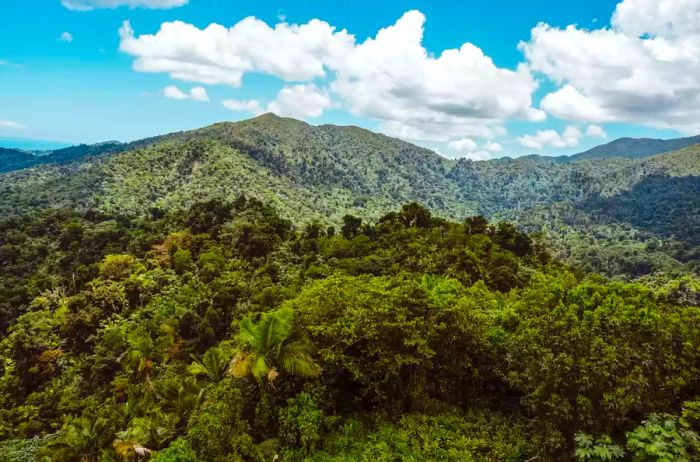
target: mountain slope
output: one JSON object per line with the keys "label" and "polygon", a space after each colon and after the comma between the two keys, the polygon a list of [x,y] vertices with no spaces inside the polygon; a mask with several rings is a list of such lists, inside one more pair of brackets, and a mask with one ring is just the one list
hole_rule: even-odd
{"label": "mountain slope", "polygon": [[[687,202],[686,214],[697,214],[698,202],[686,199],[694,194],[694,177],[700,176],[700,146],[692,146],[676,152],[641,159],[615,158],[562,163],[526,158],[483,162],[447,160],[424,148],[355,127],[313,126],[295,120],[266,115],[245,122],[217,124],[196,130],[171,134],[130,144],[131,150],[104,156],[89,156],[80,161],[31,168],[0,176],[0,215],[19,215],[36,208],[64,208],[133,216],[154,216],[189,208],[194,203],[212,199],[233,200],[241,193],[274,205],[284,216],[303,223],[314,220],[337,225],[346,213],[372,220],[409,201],[420,201],[442,216],[457,219],[476,214],[518,222],[528,230],[544,232],[563,256],[578,264],[588,262],[584,251],[577,248],[590,237],[602,252],[595,262],[599,271],[606,272],[605,261],[621,260],[620,267],[630,267],[628,274],[647,274],[673,267],[680,271],[700,258],[691,252],[699,236],[682,228],[683,221],[668,213],[654,216],[656,206],[682,213],[682,208],[668,206],[672,200]],[[664,185],[658,195],[648,184]],[[637,197],[653,207],[645,209],[636,202]],[[638,257],[644,261],[642,265],[630,262]]]}
{"label": "mountain slope", "polygon": [[631,138],[621,138],[600,146],[595,147],[587,151],[567,157],[560,157],[561,161],[570,162],[582,160],[603,159],[615,157],[632,158],[641,158],[685,148],[696,144],[700,144],[700,135],[696,136],[676,139],[663,140],[643,138],[639,139]]}
{"label": "mountain slope", "polygon": [[114,141],[89,145],[79,145],[48,151],[45,153],[35,153],[16,149],[0,148],[0,173],[5,173],[29,168],[37,165],[50,164],[62,164],[85,158],[120,152],[127,150],[130,146]]}
{"label": "mountain slope", "polygon": [[129,214],[143,214],[153,206],[174,209],[187,207],[195,200],[217,197],[231,198],[241,193],[279,204],[287,216],[306,219],[313,217],[337,221],[346,213],[353,212],[376,218],[388,208],[412,200],[418,200],[448,215],[463,216],[474,211],[460,201],[457,186],[445,181],[451,163],[429,150],[354,127],[311,126],[298,121],[268,115],[238,123],[223,123],[190,132],[177,133],[140,143],[147,147],[77,163],[15,172],[0,179],[0,211],[19,213],[27,207],[40,206],[87,207]]}
{"label": "mountain slope", "polygon": [[0,148],[0,173],[3,173],[26,168],[34,164],[35,155],[29,152],[12,148]]}

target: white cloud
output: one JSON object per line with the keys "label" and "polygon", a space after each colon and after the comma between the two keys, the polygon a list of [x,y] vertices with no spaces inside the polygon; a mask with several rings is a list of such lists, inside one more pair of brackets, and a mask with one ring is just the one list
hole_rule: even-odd
{"label": "white cloud", "polygon": [[700,17],[700,0],[624,0],[618,4],[611,20],[611,27],[592,30],[581,29],[572,25],[563,29],[543,24],[536,25],[529,41],[519,45],[533,71],[542,73],[560,87],[542,99],[541,108],[557,117],[578,122],[628,122],[663,128],[672,128],[691,133],[700,131]]}
{"label": "white cloud", "polygon": [[601,127],[597,125],[589,125],[586,130],[586,135],[590,137],[599,138],[603,139],[607,138],[607,134],[602,127]]}
{"label": "white cloud", "polygon": [[191,99],[199,101],[209,101],[209,97],[205,88],[201,87],[194,87],[187,93],[182,91],[181,89],[174,85],[169,85],[163,89],[163,95],[168,98],[182,100],[187,99]]}
{"label": "white cloud", "polygon": [[227,108],[233,111],[240,112],[246,112],[251,113],[255,115],[261,114],[263,112],[260,102],[256,100],[245,100],[227,99],[221,103]]}
{"label": "white cloud", "polygon": [[463,138],[455,140],[449,142],[448,145],[452,150],[463,152],[474,152],[477,148],[477,143],[471,139],[467,138]]}
{"label": "white cloud", "polygon": [[380,30],[375,37],[355,46],[337,68],[337,79],[332,85],[333,90],[339,94],[353,113],[385,122],[392,131],[412,134],[412,139],[443,140],[463,136],[473,136],[476,131],[489,132],[496,131],[504,119],[513,118],[541,120],[545,115],[531,106],[531,94],[538,85],[523,65],[514,70],[500,68],[474,44],[466,43],[459,48],[445,50],[438,56],[432,56],[422,45],[425,18],[423,14],[414,10],[406,13],[393,25]]}
{"label": "white cloud", "polygon": [[493,153],[483,150],[478,150],[473,152],[465,153],[462,157],[464,158],[477,161],[482,161],[487,160],[495,158],[494,157]]}
{"label": "white cloud", "polygon": [[285,80],[296,81],[308,80],[325,75],[324,63],[338,59],[352,47],[353,38],[344,31],[336,32],[334,27],[320,20],[314,20],[302,25],[277,24],[274,28],[255,18],[249,16],[228,29],[215,23],[203,29],[179,21],[163,23],[156,34],[136,37],[129,23],[125,22],[120,30],[120,50],[135,57],[134,69],[144,72],[164,72],[177,79],[212,84],[225,84],[235,87],[240,86],[243,73],[258,72],[273,75]]}
{"label": "white cloud", "polygon": [[424,121],[419,124],[405,123],[401,121],[388,120],[380,123],[378,130],[386,135],[409,140],[420,141],[428,141],[445,142],[452,138],[461,137],[468,137],[490,139],[506,134],[507,132],[504,127],[499,124],[488,121],[479,121],[460,123],[449,123],[454,121],[445,120],[437,121]]}
{"label": "white cloud", "polygon": [[331,100],[327,92],[322,91],[312,84],[285,86],[278,94],[276,99],[268,104],[267,111],[283,116],[300,118],[317,117],[321,115],[323,111],[331,106]]}
{"label": "white cloud", "polygon": [[502,152],[503,148],[501,144],[497,142],[486,142],[488,143],[484,144],[483,149],[484,149],[491,152]]}
{"label": "white cloud", "polygon": [[209,101],[209,97],[205,88],[201,87],[193,87],[190,91],[190,97],[195,100],[200,101]]}
{"label": "white cloud", "polygon": [[525,135],[517,138],[518,143],[525,147],[541,150],[547,147],[561,148],[574,147],[578,146],[579,142],[583,135],[579,128],[572,126],[568,126],[561,135],[554,130],[550,129],[543,130],[539,130],[533,135]]}
{"label": "white cloud", "polygon": [[9,130],[19,130],[25,128],[23,125],[17,122],[9,120],[6,120],[0,119],[0,130],[6,129]]}
{"label": "white cloud", "polygon": [[473,140],[469,138],[461,138],[453,140],[448,143],[448,147],[457,153],[459,157],[467,158],[473,160],[487,160],[493,158],[495,153],[503,151],[500,143],[494,142],[487,142],[481,146],[480,146]]}
{"label": "white cloud", "polygon": [[327,92],[320,90],[313,84],[299,84],[301,85],[286,86],[279,91],[275,100],[271,101],[266,105],[264,111],[262,104],[257,100],[241,100],[229,99],[222,102],[223,105],[229,109],[239,112],[246,112],[257,115],[263,112],[272,112],[281,116],[298,118],[302,119],[320,116],[324,110],[332,106],[331,99]]}
{"label": "white cloud", "polygon": [[612,18],[612,23],[615,28],[629,35],[638,37],[646,35],[651,35],[670,38],[700,33],[700,2],[693,0],[625,0],[618,4]]}
{"label": "white cloud", "polygon": [[68,43],[73,42],[74,38],[72,34],[68,32],[63,32],[60,36],[60,40]]}
{"label": "white cloud", "polygon": [[163,93],[165,97],[173,99],[186,99],[190,96],[185,93],[176,86],[172,85],[163,88]]}
{"label": "white cloud", "polygon": [[168,9],[178,7],[187,4],[189,0],[61,0],[62,5],[69,10],[78,11],[90,11],[94,9],[112,9],[124,6],[134,9],[139,7],[149,9]]}
{"label": "white cloud", "polygon": [[[296,84],[281,92],[272,108],[287,114],[298,113],[308,116],[331,104],[322,95],[332,92],[351,113],[378,121],[383,132],[416,140],[448,141],[455,138],[472,136],[491,138],[504,131],[502,123],[509,119],[543,120],[546,113],[532,107],[531,95],[538,85],[524,64],[515,69],[500,68],[474,44],[466,43],[457,49],[448,49],[435,56],[428,52],[422,44],[425,18],[419,11],[408,11],[392,25],[380,30],[375,36],[360,43],[349,33],[317,19],[299,25],[282,22],[272,27],[253,17],[246,18],[229,28],[214,23],[203,29],[179,21],[163,23],[155,34],[136,35],[127,21],[120,30],[120,49],[135,58],[134,69],[143,72],[164,72],[176,79],[237,87],[246,73],[265,73]],[[328,89],[303,90],[298,84],[328,77]],[[316,110],[294,109],[284,103],[291,98],[303,98]]]}

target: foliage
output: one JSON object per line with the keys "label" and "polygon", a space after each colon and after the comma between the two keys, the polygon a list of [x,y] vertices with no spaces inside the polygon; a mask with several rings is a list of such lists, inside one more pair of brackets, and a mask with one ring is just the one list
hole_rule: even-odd
{"label": "foliage", "polygon": [[575,438],[576,447],[575,452],[576,460],[582,462],[601,462],[621,460],[624,456],[625,452],[623,448],[613,442],[609,435],[605,435],[600,437],[596,437],[583,433],[578,433]]}
{"label": "foliage", "polygon": [[[338,233],[319,222],[289,221],[257,199],[239,197],[230,202],[208,199],[179,210],[151,210],[147,219],[90,211],[37,212],[4,222],[2,237],[11,264],[0,268],[3,335],[0,339],[0,436],[4,456],[19,460],[120,461],[141,460],[223,462],[241,461],[444,460],[659,460],[697,457],[700,377],[700,285],[694,276],[634,282],[611,281],[558,263],[540,237],[527,235],[515,226],[476,215],[453,222],[413,201],[374,220],[348,213]],[[207,150],[194,151],[180,169],[195,174]],[[260,161],[278,169],[277,162],[258,151]]]}
{"label": "foliage", "polygon": [[304,340],[293,338],[293,322],[294,312],[290,309],[282,309],[274,312],[264,313],[259,323],[255,324],[248,318],[243,319],[240,324],[240,329],[237,339],[240,349],[231,362],[231,372],[236,377],[243,377],[251,373],[258,380],[265,378],[272,384],[282,371],[305,377],[315,377],[319,375],[321,370],[311,356],[312,346]]}
{"label": "foliage", "polygon": [[[631,140],[621,140],[623,145],[605,148],[632,158],[611,157],[587,161],[587,154],[574,161],[533,156],[488,161],[450,160],[408,143],[354,127],[314,126],[268,114],[243,122],[217,124],[194,131],[175,133],[126,145],[73,147],[54,160],[59,163],[0,175],[0,214],[14,220],[43,209],[68,209],[83,212],[99,210],[104,215],[159,219],[169,214],[190,213],[189,223],[195,234],[221,227],[210,218],[228,219],[225,210],[216,208],[242,193],[271,204],[286,218],[306,224],[342,226],[348,238],[361,227],[357,219],[375,221],[387,210],[415,200],[429,206],[437,215],[457,220],[472,214],[516,222],[531,232],[541,232],[562,259],[578,265],[590,265],[594,271],[625,278],[698,270],[698,164],[698,146],[688,146],[689,140],[662,143],[669,149],[684,149],[651,157],[633,157],[658,151],[646,144],[630,148]],[[258,241],[256,229],[238,228],[256,244],[247,250],[263,254],[272,242]],[[6,243],[0,238],[0,260],[14,259],[18,251],[14,239]],[[46,155],[32,158],[52,162]]]}
{"label": "foliage", "polygon": [[398,460],[438,461],[455,461],[524,460],[532,453],[525,436],[522,422],[513,421],[496,414],[476,411],[463,417],[448,414],[432,416],[416,415],[408,414],[395,423],[382,422],[374,429],[358,421],[350,420],[343,424],[338,431],[328,437],[324,443],[323,449],[306,460],[314,462],[370,461],[391,462]]}

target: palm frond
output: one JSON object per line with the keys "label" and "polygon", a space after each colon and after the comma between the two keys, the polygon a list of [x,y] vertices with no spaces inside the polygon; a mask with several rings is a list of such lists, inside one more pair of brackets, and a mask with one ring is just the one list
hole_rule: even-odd
{"label": "palm frond", "polygon": [[314,349],[312,344],[306,341],[302,340],[295,340],[284,344],[280,352],[282,356],[287,355],[310,355],[313,353]]}
{"label": "palm frond", "polygon": [[256,347],[256,333],[257,329],[250,318],[245,318],[239,322],[239,329],[238,340],[241,344],[246,345],[252,347]]}
{"label": "palm frond", "polygon": [[260,380],[264,377],[269,373],[270,367],[267,362],[264,356],[257,356],[253,362],[252,361],[251,371],[253,375],[256,379]]}
{"label": "palm frond", "polygon": [[282,357],[282,366],[289,373],[303,377],[317,377],[321,372],[321,368],[309,355],[303,354],[287,354]]}
{"label": "palm frond", "polygon": [[209,349],[204,355],[202,359],[202,363],[209,378],[214,381],[218,381],[222,379],[226,370],[226,361],[220,349],[215,347]]}

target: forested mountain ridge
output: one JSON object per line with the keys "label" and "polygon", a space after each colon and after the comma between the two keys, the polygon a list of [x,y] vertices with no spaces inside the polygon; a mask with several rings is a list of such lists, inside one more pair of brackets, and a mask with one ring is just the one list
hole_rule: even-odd
{"label": "forested mountain ridge", "polygon": [[37,166],[0,175],[0,458],[15,462],[228,462],[471,461],[694,461],[700,457],[700,213],[700,145],[643,159],[616,158],[565,163],[528,158],[481,162],[447,160],[426,149],[354,127],[318,126],[269,115],[238,123],[225,123],[141,141],[120,152],[87,155],[69,162]]}
{"label": "forested mountain ridge", "polygon": [[581,153],[568,156],[562,156],[557,159],[567,162],[589,159],[602,159],[614,157],[633,158],[640,158],[653,156],[657,154],[679,150],[693,145],[700,144],[700,135],[696,136],[666,140],[642,138],[621,138],[593,148]]}
{"label": "forested mountain ridge", "polygon": [[89,145],[84,144],[42,152],[31,152],[18,149],[12,149],[0,148],[0,174],[28,168],[39,165],[48,164],[61,164],[83,159],[90,157],[119,152],[129,149],[129,145],[124,144],[114,141]]}
{"label": "forested mountain ridge", "polygon": [[[0,174],[44,164],[63,163],[88,157],[115,153],[143,147],[162,141],[171,140],[188,140],[204,137],[217,139],[234,147],[251,147],[253,151],[259,150],[261,146],[274,141],[277,145],[277,149],[293,163],[302,163],[310,161],[308,157],[300,156],[300,151],[306,151],[307,155],[313,153],[315,149],[320,148],[326,153],[329,146],[322,139],[329,137],[333,138],[333,130],[341,137],[352,138],[352,145],[361,137],[367,141],[372,138],[366,130],[356,127],[341,127],[328,125],[321,127],[312,126],[291,118],[280,118],[270,113],[238,123],[220,123],[201,129],[162,135],[126,143],[111,141],[89,145],[83,144],[52,150],[38,152],[12,148],[0,148]],[[550,157],[536,155],[526,156],[519,158],[540,161],[545,163],[556,162],[566,163],[584,160],[619,158],[642,158],[682,149],[700,143],[700,135],[696,136],[676,139],[620,138],[580,153],[567,156]],[[377,149],[392,144],[388,143],[375,143],[371,152],[382,151]],[[353,152],[361,156],[367,153],[367,149],[358,149]],[[319,160],[317,156],[313,156],[314,162]],[[416,146],[410,145],[412,150]]]}
{"label": "forested mountain ridge", "polygon": [[[693,224],[699,211],[692,187],[700,172],[700,147],[693,146],[671,153],[638,159],[615,158],[564,163],[530,158],[506,159],[484,162],[446,160],[429,150],[356,127],[314,126],[269,114],[238,123],[221,123],[193,131],[176,133],[133,143],[131,150],[59,165],[47,165],[0,175],[0,213],[7,216],[42,207],[92,210],[131,216],[158,216],[171,211],[184,210],[198,201],[230,198],[243,193],[274,205],[285,217],[306,222],[316,219],[329,224],[338,223],[347,212],[368,219],[377,219],[386,210],[411,201],[423,203],[442,216],[457,219],[478,214],[497,219],[506,219],[526,225],[528,230],[546,232],[562,256],[572,255],[568,248],[577,244],[564,237],[584,235],[606,240],[596,247],[603,250],[612,244],[615,249],[601,260],[635,260],[623,274],[644,275],[671,268],[681,271],[697,257],[687,249],[696,239],[694,228],[670,217],[654,217],[659,210],[678,210],[679,204],[686,204],[682,214]],[[624,211],[638,184],[646,199],[639,206]],[[663,194],[654,194],[654,188],[643,188],[650,181],[665,185]],[[601,206],[607,199],[615,203],[615,214]],[[615,235],[627,235],[622,249]],[[606,274],[604,262],[594,267]],[[687,181],[674,181],[673,177],[688,177]],[[652,261],[637,261],[653,254]],[[624,196],[624,200],[614,202],[615,196]]]}

